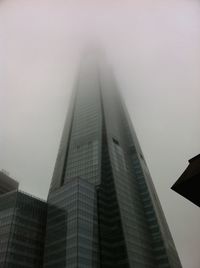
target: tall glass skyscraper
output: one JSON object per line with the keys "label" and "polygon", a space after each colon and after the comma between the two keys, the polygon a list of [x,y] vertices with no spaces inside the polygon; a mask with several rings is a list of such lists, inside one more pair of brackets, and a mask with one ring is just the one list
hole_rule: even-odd
{"label": "tall glass skyscraper", "polygon": [[104,64],[98,64],[93,57],[88,56],[80,68],[63,133],[48,198],[47,228],[45,245],[44,268],[97,268],[182,268],[170,231],[167,224],[142,152],[133,127],[110,68]]}

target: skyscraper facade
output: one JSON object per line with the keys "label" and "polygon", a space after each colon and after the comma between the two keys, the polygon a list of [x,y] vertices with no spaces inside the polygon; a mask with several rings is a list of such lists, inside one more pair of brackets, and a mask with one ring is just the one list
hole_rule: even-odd
{"label": "skyscraper facade", "polygon": [[47,230],[46,235],[44,261],[44,268],[51,268],[55,267],[64,268],[93,268],[97,267],[110,268],[182,268],[181,264],[169,229],[159,201],[145,160],[125,106],[112,73],[109,67],[96,61],[93,57],[88,57],[81,66],[76,83],[63,133],[48,197]]}

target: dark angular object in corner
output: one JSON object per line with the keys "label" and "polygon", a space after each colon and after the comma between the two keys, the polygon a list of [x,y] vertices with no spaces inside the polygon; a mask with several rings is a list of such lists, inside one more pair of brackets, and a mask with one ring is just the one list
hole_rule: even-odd
{"label": "dark angular object in corner", "polygon": [[188,161],[189,163],[188,167],[186,169],[180,177],[176,182],[171,188],[173,190],[178,193],[192,202],[196,205],[200,207],[200,195],[199,191],[200,181],[200,154],[198,154],[198,155],[192,158]]}

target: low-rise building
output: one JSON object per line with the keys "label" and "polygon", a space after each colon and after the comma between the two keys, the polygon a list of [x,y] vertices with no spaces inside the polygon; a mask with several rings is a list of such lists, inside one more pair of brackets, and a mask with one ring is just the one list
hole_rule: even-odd
{"label": "low-rise building", "polygon": [[45,202],[20,191],[16,190],[4,194],[0,196],[0,267],[5,268],[42,268],[43,264],[43,260],[44,240],[46,224],[46,216],[47,206]]}
{"label": "low-rise building", "polygon": [[0,173],[0,195],[1,195],[8,192],[18,189],[19,183],[15,180],[9,176],[9,173],[3,170],[1,170]]}

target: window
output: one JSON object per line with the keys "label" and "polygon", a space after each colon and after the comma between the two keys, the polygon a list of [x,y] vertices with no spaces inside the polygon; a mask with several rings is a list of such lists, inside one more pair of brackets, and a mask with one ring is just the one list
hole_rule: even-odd
{"label": "window", "polygon": [[118,145],[119,145],[119,142],[114,138],[112,138],[114,143]]}

